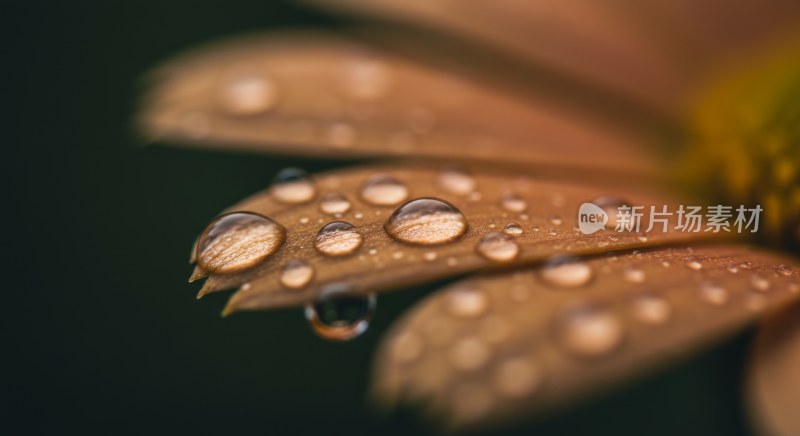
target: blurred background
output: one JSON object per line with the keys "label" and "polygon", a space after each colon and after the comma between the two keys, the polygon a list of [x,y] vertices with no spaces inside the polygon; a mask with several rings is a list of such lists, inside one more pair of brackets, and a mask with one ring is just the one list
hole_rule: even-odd
{"label": "blurred background", "polygon": [[[6,12],[13,26],[4,70],[12,76],[5,84],[22,99],[8,106],[11,131],[7,216],[11,246],[5,250],[7,300],[4,359],[12,367],[4,372],[2,392],[5,434],[126,433],[396,434],[429,433],[433,429],[409,411],[383,414],[371,410],[366,394],[372,353],[385,328],[405,309],[438,284],[381,296],[373,326],[365,335],[349,343],[327,343],[312,334],[299,309],[239,314],[224,320],[219,315],[227,295],[218,293],[199,302],[193,297],[201,284],[187,284],[189,251],[194,238],[221,209],[266,186],[280,168],[297,165],[311,172],[348,164],[173,148],[160,144],[142,146],[131,128],[142,74],[168,57],[204,42],[239,33],[307,26],[337,27],[338,21],[276,0],[181,1],[92,2],[88,1],[27,3]],[[742,337],[624,389],[538,421],[499,429],[510,434],[614,433],[619,434],[749,434],[740,392],[747,338]]]}

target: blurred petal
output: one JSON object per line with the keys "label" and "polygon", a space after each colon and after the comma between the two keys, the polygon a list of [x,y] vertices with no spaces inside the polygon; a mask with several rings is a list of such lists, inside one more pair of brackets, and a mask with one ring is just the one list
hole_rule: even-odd
{"label": "blurred petal", "polygon": [[759,329],[750,368],[748,383],[749,400],[752,414],[763,434],[784,435],[800,434],[800,415],[797,410],[800,403],[800,305],[796,305],[766,320]]}
{"label": "blurred petal", "polygon": [[150,75],[152,85],[142,107],[139,120],[141,130],[151,139],[177,142],[191,146],[221,148],[340,158],[406,156],[514,163],[527,166],[531,164],[618,169],[622,168],[642,174],[655,171],[656,166],[642,149],[640,139],[595,120],[545,102],[532,106],[456,75],[382,52],[358,43],[323,33],[291,33],[247,38],[221,43],[173,60]]}
{"label": "blurred petal", "polygon": [[393,327],[379,350],[374,373],[374,390],[378,399],[389,404],[414,402],[446,426],[461,428],[518,420],[569,403],[586,394],[632,379],[635,375],[666,364],[736,332],[764,312],[798,299],[798,266],[776,255],[740,246],[709,246],[694,248],[657,248],[578,260],[568,266],[547,264],[542,267],[469,279],[450,286],[420,302]]}

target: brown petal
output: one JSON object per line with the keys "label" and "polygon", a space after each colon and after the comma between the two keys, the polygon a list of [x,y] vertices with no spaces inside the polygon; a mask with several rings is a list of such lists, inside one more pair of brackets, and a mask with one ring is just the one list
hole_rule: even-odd
{"label": "brown petal", "polygon": [[748,398],[753,416],[764,434],[785,435],[800,434],[800,415],[798,415],[798,406],[800,402],[800,304],[796,304],[790,308],[766,320],[761,326],[757,335],[748,377]]}
{"label": "brown petal", "polygon": [[140,112],[139,127],[149,138],[195,146],[341,158],[380,156],[406,156],[502,162],[520,164],[557,164],[561,166],[624,169],[642,174],[654,171],[656,167],[643,151],[641,140],[626,130],[614,129],[607,124],[544,100],[530,107],[515,97],[466,79],[464,73],[439,70],[332,34],[299,32],[246,38],[220,43],[176,59],[151,74],[151,87]]}
{"label": "brown petal", "polygon": [[[229,301],[226,312],[305,304],[313,299],[328,284],[347,284],[359,292],[379,292],[481,269],[494,269],[538,261],[557,254],[583,254],[702,238],[707,233],[661,232],[661,227],[647,235],[605,229],[586,236],[577,230],[577,209],[581,203],[610,195],[634,205],[670,205],[671,210],[677,209],[672,202],[629,186],[622,188],[609,182],[586,184],[541,180],[514,172],[427,166],[397,165],[389,167],[351,168],[319,176],[313,180],[318,192],[315,199],[303,204],[278,206],[269,190],[254,196],[228,210],[248,211],[267,216],[286,229],[286,242],[272,257],[252,269],[234,274],[211,274],[199,294],[244,286]],[[414,226],[397,226],[411,243],[400,242],[388,234],[384,227],[401,201],[432,196],[450,203],[464,215],[468,226],[463,236],[446,234],[449,228],[446,220],[433,223],[443,232],[428,236],[423,231],[430,222]],[[322,227],[333,221],[342,221],[352,224],[363,241],[349,256],[327,256],[315,249],[315,240]],[[386,173],[407,188],[407,196],[394,197],[394,205],[377,206],[364,199],[362,192],[370,177]],[[282,286],[280,279],[284,263],[295,258],[304,259],[314,270],[314,280],[301,290]],[[352,207],[339,216],[320,212],[320,203],[330,192],[346,196]],[[488,237],[481,250],[477,247],[488,233],[501,232],[509,223],[518,223],[522,230],[521,236]],[[419,245],[427,237],[454,241],[428,245]],[[325,246],[338,250],[347,245],[338,246],[327,241]],[[345,243],[357,243],[358,236],[352,235]]]}
{"label": "brown petal", "polygon": [[450,286],[419,303],[398,322],[384,340],[377,357],[373,388],[378,399],[386,403],[417,402],[446,425],[460,427],[510,421],[540,413],[620,382],[685,355],[735,332],[761,314],[800,297],[798,268],[779,256],[740,246],[711,246],[694,248],[659,248],[621,254],[613,253],[579,261],[568,268],[540,267],[469,279]]}

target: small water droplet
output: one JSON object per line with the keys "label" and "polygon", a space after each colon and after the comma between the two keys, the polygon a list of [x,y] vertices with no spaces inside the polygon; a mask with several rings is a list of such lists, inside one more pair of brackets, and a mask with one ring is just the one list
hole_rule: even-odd
{"label": "small water droplet", "polygon": [[323,196],[320,201],[320,209],[323,213],[330,214],[342,214],[350,210],[351,204],[347,198],[343,194],[337,193],[330,193]]}
{"label": "small water droplet", "polygon": [[476,247],[478,253],[488,260],[500,263],[509,262],[515,259],[519,254],[520,249],[513,237],[501,232],[490,232],[483,236]]}
{"label": "small water droplet", "polygon": [[770,282],[763,276],[757,273],[753,273],[750,277],[750,283],[753,289],[762,292],[767,292],[770,288]]}
{"label": "small water droplet", "polygon": [[585,358],[596,358],[606,356],[621,345],[624,337],[624,332],[622,323],[613,313],[602,307],[588,304],[581,304],[570,307],[561,314],[558,320],[556,332],[559,344],[563,347],[566,352],[575,356]]}
{"label": "small water droplet", "polygon": [[738,273],[739,270],[737,265],[733,264],[727,266],[727,271],[731,273]]}
{"label": "small water droplet", "polygon": [[509,235],[516,236],[523,234],[523,228],[518,223],[512,222],[506,225],[504,229],[504,232]]}
{"label": "small water droplet", "polygon": [[590,266],[586,263],[577,259],[566,257],[559,257],[550,261],[541,268],[539,272],[540,279],[547,285],[559,288],[571,288],[585,286],[593,279],[593,272]]}
{"label": "small water droplet", "polygon": [[658,325],[665,323],[671,317],[672,309],[668,301],[659,296],[648,294],[640,294],[635,297],[632,302],[632,311],[635,318],[642,322],[647,324]]}
{"label": "small water droplet", "polygon": [[429,245],[440,244],[454,241],[465,233],[468,227],[465,217],[456,207],[442,200],[431,198],[420,198],[407,202],[395,210],[385,225],[385,229],[389,236],[399,241],[411,244],[422,245]]}
{"label": "small water droplet", "polygon": [[249,212],[235,212],[219,216],[209,224],[198,241],[195,258],[199,267],[208,272],[223,274],[238,272],[252,267],[265,260],[277,251],[284,242],[286,235],[285,229],[267,217]]}
{"label": "small water droplet", "polygon": [[436,252],[426,252],[423,256],[423,258],[427,261],[432,261],[436,260],[438,256]]}
{"label": "small water droplet", "polygon": [[697,260],[693,258],[689,258],[686,262],[686,266],[691,269],[697,271],[702,269],[703,267],[702,263],[701,263]]}
{"label": "small water droplet", "polygon": [[497,393],[503,396],[513,398],[521,398],[532,394],[538,390],[542,383],[543,379],[543,375],[540,368],[528,359],[522,358],[513,358],[500,363],[494,371],[492,377],[492,383]]}
{"label": "small water droplet", "polygon": [[313,182],[309,178],[306,172],[300,169],[290,167],[279,172],[275,178],[271,189],[272,193],[276,200],[285,203],[302,203],[311,200],[316,194],[316,188]]}
{"label": "small water droplet", "polygon": [[729,299],[728,291],[724,288],[712,282],[706,282],[701,285],[700,290],[701,299],[710,304],[719,306],[725,304]]}
{"label": "small water droplet", "polygon": [[367,295],[354,292],[344,285],[340,284],[335,284],[326,286],[314,301],[306,306],[305,315],[315,333],[324,339],[342,341],[353,339],[366,331],[368,327],[376,306],[375,293]]}
{"label": "small water droplet", "polygon": [[758,293],[750,293],[745,300],[745,307],[749,310],[756,312],[760,312],[766,307],[767,303],[766,297],[762,294]]}
{"label": "small water droplet", "polygon": [[450,349],[450,361],[453,366],[459,370],[468,371],[477,370],[487,363],[491,354],[489,347],[480,340],[473,337],[468,337],[460,340]]}
{"label": "small water droplet", "polygon": [[592,203],[601,208],[608,216],[608,220],[604,226],[608,229],[615,229],[617,225],[617,221],[618,207],[626,205],[631,205],[631,203],[619,198],[611,196],[604,196],[592,200]]}
{"label": "small water droplet", "polygon": [[404,257],[404,253],[401,251],[397,251],[393,253],[392,254],[392,258],[398,260]]}
{"label": "small water droplet", "polygon": [[361,197],[367,202],[374,205],[383,206],[391,206],[396,205],[406,200],[409,194],[409,191],[406,185],[393,177],[385,174],[377,174],[368,178],[363,184],[360,189]]}
{"label": "small water droplet", "polygon": [[392,359],[399,364],[406,364],[414,362],[420,358],[424,351],[424,343],[420,338],[413,334],[409,333],[402,333],[394,338],[391,345],[390,354]]}
{"label": "small water droplet", "polygon": [[443,170],[440,174],[438,180],[440,186],[448,192],[455,195],[465,196],[475,191],[477,184],[473,176],[460,168],[450,167]]}
{"label": "small water droplet", "polygon": [[227,113],[237,116],[247,116],[259,114],[267,111],[275,105],[278,96],[277,89],[273,81],[263,75],[238,72],[226,78],[220,89],[219,96],[219,103]]}
{"label": "small water droplet", "polygon": [[511,212],[521,212],[527,209],[527,204],[525,200],[519,196],[512,193],[510,193],[503,196],[501,200],[502,207]]}
{"label": "small water droplet", "polygon": [[327,142],[332,146],[343,148],[352,146],[355,142],[357,133],[355,128],[349,124],[341,122],[337,122],[330,125],[327,130],[326,133]]}
{"label": "small water droplet", "polygon": [[558,225],[556,226],[562,225],[563,221],[562,220],[559,216],[553,215],[552,215],[548,217],[549,222],[553,225]]}
{"label": "small water droplet", "polygon": [[449,257],[446,262],[447,265],[451,267],[453,267],[457,265],[458,263],[458,259],[454,257]]}
{"label": "small water droplet", "polygon": [[454,316],[464,318],[470,318],[477,317],[483,314],[487,311],[489,303],[488,299],[483,291],[476,289],[463,288],[448,292],[444,299],[444,308],[447,313]]}
{"label": "small water droplet", "polygon": [[778,265],[776,268],[776,273],[786,277],[789,277],[793,275],[793,273],[791,269],[785,265]]}
{"label": "small water droplet", "polygon": [[388,90],[391,84],[391,76],[389,67],[380,61],[366,59],[348,63],[346,73],[346,85],[351,97],[358,99],[369,100],[374,100],[383,96]]}
{"label": "small water droplet", "polygon": [[341,256],[350,254],[360,247],[363,242],[363,237],[352,224],[341,221],[334,221],[322,227],[316,237],[315,244],[315,248],[321,253],[330,256]]}
{"label": "small water droplet", "polygon": [[313,267],[304,260],[300,259],[292,259],[285,264],[281,273],[280,280],[281,284],[286,287],[292,289],[299,289],[307,285],[313,277],[314,273]]}
{"label": "small water droplet", "polygon": [[646,279],[646,273],[641,269],[634,267],[627,267],[623,272],[623,279],[630,283],[643,283]]}

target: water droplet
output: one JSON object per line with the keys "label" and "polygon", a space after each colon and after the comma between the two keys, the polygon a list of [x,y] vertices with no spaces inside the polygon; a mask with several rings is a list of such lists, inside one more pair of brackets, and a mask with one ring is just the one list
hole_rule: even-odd
{"label": "water droplet", "polygon": [[346,78],[346,83],[350,96],[357,99],[372,100],[382,97],[388,90],[391,84],[391,80],[390,69],[384,63],[374,60],[361,60],[347,65]]}
{"label": "water droplet", "polygon": [[464,318],[470,318],[479,316],[483,314],[487,311],[489,303],[488,299],[483,291],[475,289],[466,289],[458,289],[447,293],[444,299],[444,308],[447,313],[454,316]]}
{"label": "water droplet", "polygon": [[623,275],[623,279],[630,283],[643,283],[646,279],[646,273],[641,269],[633,267],[629,267],[624,270]]}
{"label": "water droplet", "polygon": [[588,284],[593,277],[593,272],[590,266],[586,263],[577,259],[560,257],[552,260],[540,268],[539,277],[544,283],[553,287],[564,288],[570,288],[584,286]]}
{"label": "water droplet", "polygon": [[363,184],[360,191],[362,198],[367,202],[374,205],[383,206],[391,206],[396,205],[406,200],[409,194],[409,191],[406,185],[393,177],[385,174],[378,174],[370,177]]}
{"label": "water droplet", "polygon": [[754,289],[761,292],[767,292],[770,288],[770,282],[763,276],[757,273],[753,273],[750,277],[750,283],[753,288]]}
{"label": "water droplet", "polygon": [[605,225],[606,229],[615,229],[617,225],[617,221],[618,207],[626,205],[631,205],[631,203],[616,197],[610,196],[604,196],[592,200],[592,203],[599,207],[607,214],[609,219]]}
{"label": "water droplet", "polygon": [[633,299],[632,304],[632,311],[635,318],[642,322],[647,324],[658,325],[665,323],[671,317],[672,309],[668,301],[659,296],[648,294],[640,294]]}
{"label": "water droplet", "polygon": [[397,252],[392,253],[392,258],[398,260],[403,258],[404,257],[404,253],[400,251],[395,251]]}
{"label": "water droplet", "polygon": [[348,123],[337,122],[330,125],[326,132],[327,142],[331,145],[342,148],[352,146],[356,139],[356,129]]}
{"label": "water droplet", "polygon": [[394,338],[391,345],[390,354],[392,359],[399,364],[406,364],[411,363],[419,359],[423,353],[424,349],[424,344],[420,338],[413,334],[409,333],[402,333]]}
{"label": "water droplet", "polygon": [[516,236],[523,234],[523,228],[517,223],[511,222],[506,225],[504,229],[504,232],[509,235]]}
{"label": "water droplet", "polygon": [[543,375],[541,369],[528,359],[520,358],[513,358],[500,363],[494,371],[492,377],[492,383],[497,393],[503,396],[513,398],[520,398],[525,397],[535,392],[542,385]]}
{"label": "water droplet", "polygon": [[277,101],[278,94],[277,89],[273,81],[262,75],[237,73],[227,78],[220,88],[219,103],[227,113],[237,116],[247,116],[259,114],[265,112],[273,107]]}
{"label": "water droplet", "polygon": [[701,285],[700,290],[701,299],[710,304],[719,306],[725,304],[729,299],[728,291],[724,288],[714,283],[706,282]]}
{"label": "water droplet", "polygon": [[525,200],[516,194],[511,193],[503,196],[501,202],[502,206],[507,210],[511,212],[522,212],[527,208],[527,204]]}
{"label": "water droplet", "polygon": [[446,262],[447,265],[451,267],[453,267],[457,265],[458,263],[458,259],[454,257],[449,257]]}
{"label": "water droplet", "polygon": [[455,240],[465,233],[468,226],[465,218],[459,210],[445,201],[433,198],[420,198],[407,202],[395,210],[385,225],[385,230],[392,238],[405,243],[420,245],[429,245],[447,243]]}
{"label": "water droplet", "polygon": [[284,242],[286,235],[285,228],[266,217],[251,212],[235,212],[220,216],[210,223],[199,239],[196,250],[196,258],[198,266],[209,273],[225,274],[241,271],[252,267],[265,260],[277,251]]}
{"label": "water droplet", "polygon": [[453,366],[459,370],[468,371],[477,370],[487,363],[491,354],[489,347],[480,340],[472,337],[468,337],[458,341],[450,350],[450,361]]}
{"label": "water droplet", "polygon": [[557,216],[553,215],[552,215],[548,217],[549,222],[553,225],[562,225],[563,222],[561,218]]}
{"label": "water droplet", "polygon": [[313,277],[314,273],[313,267],[304,260],[300,259],[292,259],[285,264],[281,273],[280,281],[283,286],[293,289],[299,289],[307,285]]}
{"label": "water droplet", "polygon": [[738,273],[739,270],[737,265],[733,264],[727,266],[727,271],[731,273]]}
{"label": "water droplet", "polygon": [[344,285],[340,284],[333,284],[324,288],[314,302],[307,305],[305,309],[305,315],[315,333],[321,337],[330,340],[343,341],[355,338],[366,331],[376,306],[375,293],[367,295],[354,292]]}
{"label": "water droplet", "polygon": [[686,266],[693,270],[697,271],[702,269],[704,267],[703,266],[698,260],[691,258],[686,260]]}
{"label": "water droplet", "polygon": [[483,236],[476,246],[477,252],[485,258],[491,261],[502,263],[512,261],[518,256],[520,249],[513,237],[501,232],[490,232]]}
{"label": "water droplet", "polygon": [[604,357],[622,344],[624,333],[622,323],[614,314],[602,307],[588,304],[581,304],[567,309],[559,317],[556,331],[558,340],[565,351],[578,357],[591,358]]}
{"label": "water droplet", "polygon": [[286,168],[278,173],[274,180],[272,188],[272,193],[276,200],[285,203],[301,203],[306,202],[312,199],[316,193],[316,187],[310,179],[305,171],[297,168]]}
{"label": "water droplet", "polygon": [[745,300],[745,307],[750,310],[754,312],[760,312],[766,307],[767,303],[766,297],[762,294],[758,293],[750,293]]}
{"label": "water droplet", "polygon": [[425,254],[424,252],[423,258],[427,261],[432,261],[436,260],[438,256],[436,252],[426,252]]}
{"label": "water droplet", "polygon": [[474,178],[465,171],[459,168],[451,167],[443,170],[440,174],[438,180],[440,186],[448,192],[455,195],[464,196],[474,192],[477,184]]}
{"label": "water droplet", "polygon": [[352,224],[341,221],[335,221],[325,225],[316,236],[315,247],[320,253],[330,256],[340,256],[352,254],[363,242],[363,237]]}
{"label": "water droplet", "polygon": [[330,214],[342,214],[350,210],[351,204],[347,198],[343,194],[337,193],[330,193],[322,196],[320,203],[320,209],[323,213]]}
{"label": "water droplet", "polygon": [[780,265],[776,267],[776,273],[786,277],[789,277],[793,275],[793,273],[791,269],[785,265]]}

